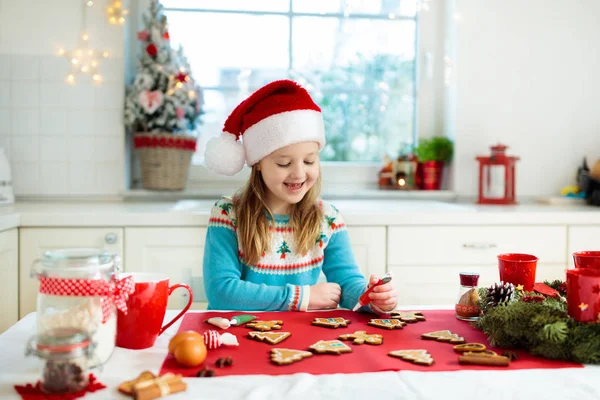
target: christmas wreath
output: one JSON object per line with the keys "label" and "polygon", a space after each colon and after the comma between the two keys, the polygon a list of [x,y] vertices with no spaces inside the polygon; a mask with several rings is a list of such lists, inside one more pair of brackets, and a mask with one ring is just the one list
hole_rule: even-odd
{"label": "christmas wreath", "polygon": [[482,317],[473,324],[485,333],[492,346],[503,348],[522,348],[535,355],[551,359],[571,361],[587,364],[600,364],[600,323],[583,323],[569,317],[567,313],[566,294],[566,286],[564,282],[558,280],[551,282],[544,282],[547,287],[554,289],[554,294],[517,290],[510,284],[495,284],[488,288],[479,288],[479,306],[482,311]]}

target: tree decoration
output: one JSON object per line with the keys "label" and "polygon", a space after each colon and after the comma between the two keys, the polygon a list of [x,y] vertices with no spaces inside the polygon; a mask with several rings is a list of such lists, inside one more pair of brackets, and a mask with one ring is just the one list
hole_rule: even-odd
{"label": "tree decoration", "polygon": [[137,76],[131,86],[127,88],[124,116],[126,125],[132,132],[163,133],[193,135],[195,128],[199,125],[202,112],[202,98],[199,86],[195,82],[191,74],[191,69],[181,47],[177,50],[171,49],[168,32],[167,19],[158,0],[151,0],[148,12],[143,15],[143,29],[136,34],[141,46],[142,50],[139,56]]}
{"label": "tree decoration", "polygon": [[490,307],[494,307],[500,304],[508,302],[512,299],[514,292],[514,286],[512,283],[508,283],[500,282],[501,283],[496,283],[487,288],[483,296],[479,296],[483,299],[483,308],[480,309],[484,310]]}
{"label": "tree decoration", "polygon": [[[508,301],[500,301],[495,305],[486,297],[491,288],[493,293],[500,293],[500,288],[505,284],[501,283],[487,288],[480,288],[481,306],[485,307],[482,317],[473,324],[486,334],[491,346],[502,348],[516,349],[520,348],[528,351],[535,355],[551,359],[557,359],[578,362],[586,364],[600,364],[600,323],[583,323],[569,317],[567,311],[567,305],[561,297],[544,296],[531,292],[513,292],[512,298]],[[544,283],[557,290],[562,285],[562,281],[546,282]],[[533,297],[537,300],[528,300]]]}

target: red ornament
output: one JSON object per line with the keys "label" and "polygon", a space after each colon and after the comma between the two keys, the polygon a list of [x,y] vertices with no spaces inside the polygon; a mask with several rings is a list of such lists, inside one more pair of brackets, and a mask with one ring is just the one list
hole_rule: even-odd
{"label": "red ornament", "polygon": [[165,31],[163,35],[163,39],[168,40],[170,40],[170,36],[168,31]]}
{"label": "red ornament", "polygon": [[184,82],[187,80],[188,75],[182,72],[179,72],[175,77],[176,80],[183,83]]}
{"label": "red ornament", "polygon": [[150,35],[148,31],[144,29],[144,30],[138,32],[137,35],[138,40],[143,41],[148,41]]}
{"label": "red ornament", "polygon": [[158,51],[156,46],[152,43],[150,43],[146,48],[147,53],[151,56],[153,57],[156,56],[157,52]]}
{"label": "red ornament", "polygon": [[482,204],[516,204],[515,183],[515,165],[520,157],[507,156],[505,153],[507,146],[500,144],[491,147],[491,156],[479,156],[475,158],[479,163],[479,197],[477,203]]}

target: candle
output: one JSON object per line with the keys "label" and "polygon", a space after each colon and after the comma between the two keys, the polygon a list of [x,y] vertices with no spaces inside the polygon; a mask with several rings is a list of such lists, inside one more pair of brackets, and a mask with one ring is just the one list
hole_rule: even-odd
{"label": "candle", "polygon": [[567,303],[569,316],[581,322],[600,322],[600,269],[584,268],[567,269]]}
{"label": "candle", "polygon": [[533,255],[516,253],[498,254],[500,281],[511,283],[516,287],[522,285],[524,291],[532,291],[535,281],[536,270],[538,258]]}

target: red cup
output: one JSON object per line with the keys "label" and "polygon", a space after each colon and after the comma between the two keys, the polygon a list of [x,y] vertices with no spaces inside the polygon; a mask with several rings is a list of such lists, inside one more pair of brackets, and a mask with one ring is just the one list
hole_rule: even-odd
{"label": "red cup", "polygon": [[600,269],[600,251],[579,251],[573,253],[573,257],[575,266],[575,268],[589,268]]}
{"label": "red cup", "polygon": [[567,269],[567,297],[568,315],[573,318],[581,322],[600,322],[600,269],[584,268]]}
{"label": "red cup", "polygon": [[[191,289],[188,285],[182,284],[169,285],[169,277],[163,274],[149,273],[131,273],[135,283],[135,292],[129,296],[127,303],[127,315],[117,309],[117,327],[116,346],[131,349],[145,349],[153,346],[158,336],[184,315],[191,305],[193,300],[193,294]],[[189,299],[187,304],[181,312],[166,325],[162,326],[167,307],[169,295],[177,288],[185,288],[189,293]]]}
{"label": "red cup", "polygon": [[517,253],[498,254],[500,281],[511,283],[516,286],[523,285],[524,291],[532,291],[535,281],[536,269],[538,258],[533,255]]}

